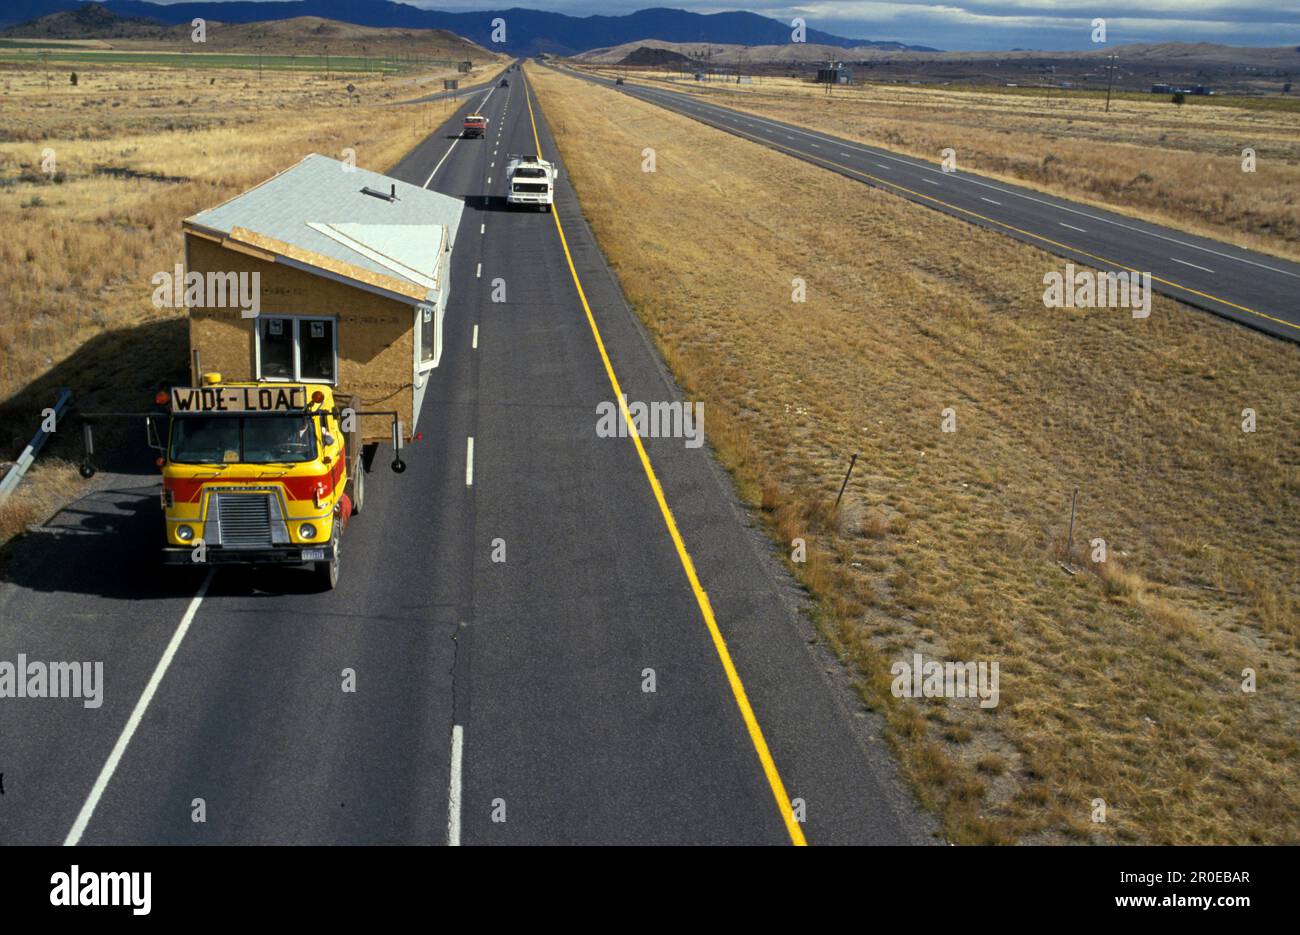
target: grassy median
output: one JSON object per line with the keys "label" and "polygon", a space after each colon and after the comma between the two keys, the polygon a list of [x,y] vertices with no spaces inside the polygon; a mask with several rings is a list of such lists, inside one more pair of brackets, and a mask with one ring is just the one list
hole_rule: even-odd
{"label": "grassy median", "polygon": [[[706,402],[710,441],[787,556],[794,538],[808,539],[808,561],[790,566],[817,599],[822,630],[855,667],[864,702],[883,711],[904,772],[954,842],[1293,842],[1300,837],[1300,770],[1296,736],[1300,650],[1300,385],[1294,347],[1157,297],[1146,321],[1122,311],[1045,310],[1042,277],[1064,263],[1049,255],[602,88],[529,66],[586,214],[624,289],[691,398]],[[890,692],[890,665],[918,653],[939,660],[999,661],[1001,704],[985,711],[972,701],[896,699]],[[838,513],[831,506],[852,452],[861,457]],[[1072,554],[1065,551],[1074,488],[1080,497]],[[1243,409],[1256,412],[1256,432],[1242,432]],[[1255,672],[1256,691],[1242,691],[1245,669]],[[646,147],[654,150],[655,172],[643,172]],[[807,300],[792,301],[802,279]]]}

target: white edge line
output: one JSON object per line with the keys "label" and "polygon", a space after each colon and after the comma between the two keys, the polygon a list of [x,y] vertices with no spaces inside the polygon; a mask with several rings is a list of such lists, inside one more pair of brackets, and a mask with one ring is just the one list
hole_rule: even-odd
{"label": "white edge line", "polygon": [[97,806],[145,713],[158,687],[188,630],[204,598],[215,573],[215,567],[211,567],[188,607],[136,704],[123,730],[103,767],[64,842],[64,846],[74,846],[78,844]]}
{"label": "white edge line", "polygon": [[453,725],[452,735],[450,772],[448,796],[447,846],[460,846],[461,836],[461,805],[463,750],[463,729],[461,725]]}

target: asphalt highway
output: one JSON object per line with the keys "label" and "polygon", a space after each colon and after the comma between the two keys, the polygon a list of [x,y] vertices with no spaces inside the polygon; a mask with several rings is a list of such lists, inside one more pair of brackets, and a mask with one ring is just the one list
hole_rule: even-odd
{"label": "asphalt highway", "polygon": [[[511,72],[509,85],[480,91],[390,174],[467,200],[454,251],[445,351],[432,377],[404,475],[389,473],[382,449],[367,480],[367,503],[342,540],[342,581],[333,593],[315,593],[309,572],[290,569],[163,569],[155,562],[160,520],[157,477],[147,467],[81,499],[23,542],[0,576],[0,659],[103,661],[103,703],[90,709],[74,698],[0,700],[0,843],[366,844],[890,844],[935,842],[933,825],[898,784],[875,719],[863,709],[805,615],[799,591],[708,451],[670,438],[632,439],[597,437],[597,405],[614,399],[613,378],[632,401],[682,399],[607,268],[561,166],[555,214],[506,208],[504,166],[508,153],[537,151],[558,162],[553,139],[521,73]],[[490,118],[486,139],[460,140],[460,120],[473,108]],[[357,690],[341,690],[350,670]]]}
{"label": "asphalt highway", "polygon": [[1300,342],[1300,264],[982,176],[960,169],[959,153],[956,171],[945,172],[942,165],[726,107],[727,91],[707,89],[705,94],[677,92],[627,79],[621,86],[601,76],[565,68],[566,73],[592,81],[898,195],[918,203],[1037,246],[1066,259],[1103,271],[1150,273],[1154,291],[1278,337]]}

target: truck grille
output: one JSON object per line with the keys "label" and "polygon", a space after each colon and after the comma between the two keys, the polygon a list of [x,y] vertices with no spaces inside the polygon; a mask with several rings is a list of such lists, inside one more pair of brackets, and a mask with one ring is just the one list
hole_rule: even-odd
{"label": "truck grille", "polygon": [[272,546],[270,496],[263,494],[220,493],[216,496],[221,546],[228,548],[263,548]]}

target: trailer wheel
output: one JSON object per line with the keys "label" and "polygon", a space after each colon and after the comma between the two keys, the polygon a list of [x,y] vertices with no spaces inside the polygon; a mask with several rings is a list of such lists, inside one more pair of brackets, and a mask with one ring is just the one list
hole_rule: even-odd
{"label": "trailer wheel", "polygon": [[314,572],[321,590],[325,591],[332,590],[337,586],[340,570],[340,546],[338,534],[336,530],[333,540],[334,559],[327,561],[319,561],[315,563]]}

